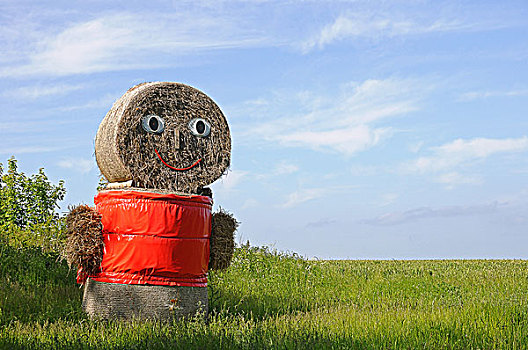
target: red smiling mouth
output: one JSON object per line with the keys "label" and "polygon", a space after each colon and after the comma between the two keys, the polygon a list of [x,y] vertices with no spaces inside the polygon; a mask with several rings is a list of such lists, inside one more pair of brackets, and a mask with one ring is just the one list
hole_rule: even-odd
{"label": "red smiling mouth", "polygon": [[156,148],[155,151],[156,154],[163,164],[172,169],[178,171],[185,171],[190,169],[194,167],[200,163],[202,159],[201,158],[199,159],[191,165],[187,167],[183,168],[177,168],[170,165],[165,162],[160,155],[157,150]]}

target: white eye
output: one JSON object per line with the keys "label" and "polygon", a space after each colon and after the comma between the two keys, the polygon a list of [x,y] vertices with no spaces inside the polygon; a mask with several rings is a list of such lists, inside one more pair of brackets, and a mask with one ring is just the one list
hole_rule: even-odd
{"label": "white eye", "polygon": [[198,137],[206,137],[210,134],[211,128],[209,123],[203,119],[201,118],[194,118],[189,122],[188,126],[192,133],[194,135]]}
{"label": "white eye", "polygon": [[160,117],[156,115],[148,115],[143,117],[142,116],[141,124],[144,130],[150,133],[154,133],[158,134],[164,131],[165,125],[164,120]]}

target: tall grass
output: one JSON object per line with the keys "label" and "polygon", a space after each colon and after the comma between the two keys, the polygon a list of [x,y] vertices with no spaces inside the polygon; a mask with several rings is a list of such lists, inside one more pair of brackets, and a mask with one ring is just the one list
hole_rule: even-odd
{"label": "tall grass", "polygon": [[226,272],[210,273],[209,291],[211,312],[208,318],[165,324],[146,322],[97,322],[87,320],[80,308],[82,290],[75,285],[73,273],[53,255],[43,254],[37,250],[19,250],[3,247],[0,257],[0,348],[77,348],[96,349],[231,348],[252,349],[256,348],[373,349],[385,348],[423,349],[440,348],[521,349],[528,348],[528,262],[515,260],[423,261],[308,261],[293,254],[283,254],[263,248],[242,247],[237,249],[233,264]]}

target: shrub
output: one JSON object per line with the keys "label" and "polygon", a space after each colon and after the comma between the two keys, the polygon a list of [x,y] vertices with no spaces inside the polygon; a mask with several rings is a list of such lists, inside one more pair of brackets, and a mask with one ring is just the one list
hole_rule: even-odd
{"label": "shrub", "polygon": [[62,180],[56,185],[52,184],[44,173],[44,169],[40,168],[38,173],[28,176],[18,171],[16,158],[12,157],[7,161],[7,170],[6,174],[0,162],[0,231],[1,239],[11,246],[19,247],[23,246],[40,247],[47,251],[57,251],[64,238],[64,219],[55,211],[59,207],[57,203],[64,198],[66,191]]}

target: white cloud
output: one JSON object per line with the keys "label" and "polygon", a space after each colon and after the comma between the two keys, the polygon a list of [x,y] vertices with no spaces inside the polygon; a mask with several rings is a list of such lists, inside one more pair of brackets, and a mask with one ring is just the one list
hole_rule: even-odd
{"label": "white cloud", "polygon": [[495,153],[523,151],[528,148],[528,137],[524,136],[516,139],[511,138],[505,139],[475,138],[470,140],[458,139],[450,143],[437,147],[437,151],[442,154],[451,155],[459,155],[459,157],[470,158],[485,158]]}
{"label": "white cloud", "polygon": [[245,200],[241,207],[242,209],[246,209],[250,208],[257,207],[259,203],[256,199],[252,198],[248,198],[250,199]]}
{"label": "white cloud", "polygon": [[468,140],[462,139],[458,139],[441,146],[430,148],[433,154],[430,156],[420,157],[404,167],[409,171],[419,173],[434,172],[439,172],[449,170],[461,165],[466,165],[476,160],[484,159],[492,155],[500,153],[522,152],[528,150],[528,137],[524,136],[520,138],[494,139],[488,138],[476,138]]}
{"label": "white cloud", "polygon": [[246,171],[237,170],[228,171],[226,175],[214,182],[214,190],[222,192],[229,192],[234,190],[237,185],[239,185],[242,180],[247,177],[249,173]]}
{"label": "white cloud", "polygon": [[390,128],[381,128],[373,129],[365,125],[360,125],[343,129],[324,131],[312,131],[296,132],[278,136],[277,139],[286,145],[307,147],[313,149],[318,150],[326,148],[330,148],[346,155],[350,155],[372,147],[379,143],[382,138],[390,134]]}
{"label": "white cloud", "polygon": [[281,161],[273,167],[269,167],[266,172],[255,176],[255,178],[259,180],[263,180],[271,178],[277,176],[281,176],[293,174],[299,170],[299,167],[291,162],[284,160]]}
{"label": "white cloud", "polygon": [[428,148],[430,155],[420,157],[412,161],[402,164],[400,169],[403,173],[418,174],[432,176],[432,181],[446,185],[446,189],[453,189],[455,186],[465,184],[482,184],[485,180],[477,174],[468,174],[460,171],[493,155],[507,153],[522,152],[528,150],[528,137],[524,136],[519,138],[495,139],[486,138],[462,139],[458,139],[440,146]]}
{"label": "white cloud", "polygon": [[257,179],[264,179],[276,176],[280,176],[293,174],[299,170],[299,167],[291,162],[285,160],[281,160],[274,168],[271,168],[268,172],[258,175],[257,174]]}
{"label": "white cloud", "polygon": [[322,218],[316,221],[310,222],[305,225],[306,228],[321,228],[330,226],[338,222],[337,221],[337,220],[333,218]]}
{"label": "white cloud", "polygon": [[368,176],[377,175],[382,172],[385,172],[386,170],[379,166],[368,165],[354,164],[350,169],[350,171],[351,175],[356,176]]}
{"label": "white cloud", "polygon": [[[47,119],[43,120],[33,119],[27,119],[19,118],[21,119],[12,118],[10,115],[9,117],[12,121],[2,120],[0,123],[0,137],[7,136],[7,135],[12,136],[15,134],[21,134],[32,133],[41,134],[45,131],[56,129],[58,127],[64,127],[70,124],[74,124],[78,121],[70,117],[68,120],[59,120]],[[18,141],[27,141],[27,136],[25,137],[20,137]]]}
{"label": "white cloud", "polygon": [[134,14],[130,13],[118,13],[111,15],[106,15],[87,21],[76,23],[58,33],[51,33],[35,42],[32,52],[23,64],[7,66],[0,70],[0,76],[41,75],[50,75],[59,76],[63,75],[143,68],[159,67],[172,63],[180,57],[191,52],[253,46],[265,40],[260,36],[243,28],[233,19],[196,13],[192,15],[185,13],[174,15],[155,13]]}
{"label": "white cloud", "polygon": [[56,164],[60,167],[66,169],[70,169],[82,173],[80,174],[85,174],[89,172],[94,168],[95,168],[96,164],[94,159],[76,158],[63,158]]}
{"label": "white cloud", "polygon": [[329,2],[322,5],[317,2],[302,5],[292,1],[281,1],[279,6],[274,2],[259,1],[255,4],[224,2],[211,4],[195,1],[155,6],[131,4],[126,11],[110,5],[104,9],[96,6],[87,11],[56,6],[12,6],[19,10],[5,15],[6,25],[0,26],[0,40],[3,44],[0,54],[0,63],[6,63],[0,71],[0,76],[51,75],[56,76],[133,69],[142,69],[179,65],[183,58],[190,53],[237,48],[283,46],[300,46],[306,51],[316,48],[321,48],[336,41],[354,38],[377,38],[440,32],[461,31],[510,25],[513,20],[506,23],[479,13],[469,13],[466,17],[454,11],[439,14],[437,9],[450,7],[444,5],[431,8],[432,4],[417,9],[379,4],[353,5],[354,11],[346,11],[331,20],[306,41],[306,32],[313,32],[314,16],[325,18],[328,13],[335,13],[336,8],[349,8]]}
{"label": "white cloud", "polygon": [[5,92],[4,95],[12,98],[23,99],[36,99],[42,97],[58,95],[64,95],[74,91],[82,89],[83,85],[57,84],[56,85],[44,86],[38,85],[22,87],[11,90]]}
{"label": "white cloud", "polygon": [[290,208],[309,201],[319,198],[328,193],[328,189],[322,188],[312,188],[310,189],[301,189],[297,191],[291,193],[286,197],[286,201],[281,206],[285,208]]}
{"label": "white cloud", "polygon": [[31,146],[9,147],[4,148],[0,147],[0,154],[16,155],[25,153],[34,154],[52,152],[69,148],[66,146],[49,146],[29,145]]}
{"label": "white cloud", "polygon": [[468,92],[461,95],[459,99],[461,101],[470,101],[478,99],[483,99],[491,97],[507,97],[524,96],[528,96],[528,89],[519,89],[517,90],[493,91],[478,91]]}
{"label": "white cloud", "polygon": [[65,112],[69,112],[77,110],[82,110],[94,108],[100,108],[105,107],[109,109],[113,104],[120,96],[120,92],[119,94],[105,94],[105,95],[85,103],[74,105],[59,107],[56,108],[57,111]]}
{"label": "white cloud", "polygon": [[434,181],[440,183],[447,185],[448,189],[454,188],[455,185],[464,184],[479,184],[483,183],[483,179],[481,177],[472,175],[463,175],[458,172],[454,171],[452,172],[444,173],[439,175],[435,177]]}
{"label": "white cloud", "polygon": [[396,193],[387,193],[383,195],[382,194],[380,206],[387,206],[395,202],[399,197],[400,196]]}
{"label": "white cloud", "polygon": [[[255,117],[256,125],[244,120],[241,136],[253,140],[258,136],[262,139],[287,146],[298,147],[324,151],[330,150],[349,156],[375,146],[393,134],[392,127],[382,127],[374,125],[386,119],[419,110],[420,102],[431,87],[425,84],[411,79],[387,79],[385,80],[367,80],[361,83],[350,83],[342,85],[338,93],[331,91],[319,94],[309,91],[304,91],[294,94],[276,94],[271,102],[263,103],[258,112],[247,113]],[[259,114],[265,114],[269,118],[261,118]]]}
{"label": "white cloud", "polygon": [[334,103],[331,109],[325,111],[337,113],[335,118],[343,119],[342,123],[365,124],[375,122],[386,118],[408,113],[419,109],[418,104],[430,87],[423,84],[425,83],[412,79],[404,79],[390,78],[385,80],[372,79],[366,80],[360,84],[356,83],[350,83],[343,86],[341,94],[337,103]]}
{"label": "white cloud", "polygon": [[296,172],[300,169],[299,168],[298,166],[291,163],[290,162],[282,161],[276,167],[273,173],[273,174],[278,176],[291,174]]}
{"label": "white cloud", "polygon": [[383,38],[390,38],[398,36],[416,35],[429,33],[471,30],[481,27],[482,25],[478,23],[472,23],[452,17],[453,18],[421,18],[417,16],[412,17],[408,15],[404,16],[394,12],[389,14],[356,13],[344,13],[339,15],[333,22],[326,25],[315,35],[305,41],[302,45],[303,51],[307,52],[315,48],[321,49],[326,46],[335,42],[347,39],[362,38],[368,38],[372,39]]}

